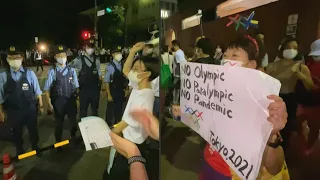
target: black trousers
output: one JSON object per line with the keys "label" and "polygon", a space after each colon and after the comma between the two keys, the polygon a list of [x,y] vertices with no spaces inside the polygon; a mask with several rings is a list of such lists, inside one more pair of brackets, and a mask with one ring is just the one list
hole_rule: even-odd
{"label": "black trousers", "polygon": [[122,120],[123,111],[123,107],[125,95],[123,90],[122,89],[116,90],[118,89],[114,89],[110,91],[113,98],[113,101],[107,103],[106,116],[106,121],[107,123],[110,127],[116,124]]}
{"label": "black trousers", "polygon": [[[130,169],[128,165],[128,161],[127,158],[118,153],[116,153],[112,168],[111,167],[110,174],[108,174],[107,167],[109,166],[107,166],[103,176],[103,180],[111,180],[115,179],[120,180],[130,180]],[[142,156],[146,159],[147,155],[147,147],[146,142],[145,142],[141,144],[137,144],[138,147]]]}
{"label": "black trousers", "polygon": [[74,137],[76,135],[77,129],[77,119],[76,121],[77,111],[76,96],[73,95],[71,98],[62,97],[54,98],[54,103],[53,103],[55,114],[55,124],[56,122],[55,129],[55,136],[56,142],[58,142],[62,141],[63,123],[66,115],[67,115],[70,122],[70,133],[71,137]]}
{"label": "black trousers", "polygon": [[285,94],[280,93],[279,97],[280,96],[286,104],[288,116],[287,121],[287,123],[285,127],[281,132],[281,133],[283,140],[283,147],[285,151],[288,146],[289,142],[293,131],[295,131],[297,127],[296,117],[297,111],[297,104],[296,95],[295,93],[291,93]]}
{"label": "black trousers", "polygon": [[7,114],[7,122],[13,133],[13,142],[15,145],[17,149],[17,153],[19,153],[23,152],[23,144],[22,131],[24,126],[26,126],[28,130],[31,145],[32,149],[38,149],[38,144],[39,140],[37,124],[37,109],[35,105],[34,104],[22,109],[17,110],[15,109],[6,108],[5,111]]}
{"label": "black trousers", "polygon": [[36,60],[37,70],[38,72],[39,68],[40,66],[42,71],[43,71],[43,60]]}
{"label": "black trousers", "polygon": [[91,106],[91,112],[92,116],[98,116],[98,112],[100,96],[100,88],[96,87],[91,87],[93,88],[84,87],[86,88],[81,88],[79,96],[80,98],[80,118],[87,117],[87,113],[89,105]]}

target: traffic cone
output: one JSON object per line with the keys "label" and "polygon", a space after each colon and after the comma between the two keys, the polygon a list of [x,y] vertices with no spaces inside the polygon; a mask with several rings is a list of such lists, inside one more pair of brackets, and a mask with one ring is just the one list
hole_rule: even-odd
{"label": "traffic cone", "polygon": [[11,156],[8,154],[4,154],[3,157],[3,180],[18,180],[18,178],[15,172],[14,166],[13,165],[11,161]]}

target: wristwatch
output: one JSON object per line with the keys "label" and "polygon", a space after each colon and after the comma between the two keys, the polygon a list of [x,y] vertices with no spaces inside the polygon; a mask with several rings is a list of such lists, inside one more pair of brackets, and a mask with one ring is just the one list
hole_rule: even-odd
{"label": "wristwatch", "polygon": [[267,145],[275,149],[279,147],[281,145],[282,141],[282,139],[280,135],[279,134],[275,134],[277,135],[277,138],[273,141],[275,142],[268,142]]}

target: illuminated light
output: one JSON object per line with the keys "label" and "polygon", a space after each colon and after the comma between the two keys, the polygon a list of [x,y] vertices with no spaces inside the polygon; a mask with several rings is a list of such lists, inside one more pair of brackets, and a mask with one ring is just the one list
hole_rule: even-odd
{"label": "illuminated light", "polygon": [[106,7],[106,12],[109,13],[113,12],[112,11],[112,10],[109,6],[107,9]]}
{"label": "illuminated light", "polygon": [[164,19],[165,19],[169,17],[170,11],[166,10],[161,10],[161,18]]}

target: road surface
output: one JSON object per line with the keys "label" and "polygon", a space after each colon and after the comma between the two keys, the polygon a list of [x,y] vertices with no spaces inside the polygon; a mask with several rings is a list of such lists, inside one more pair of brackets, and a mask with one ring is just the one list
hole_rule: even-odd
{"label": "road surface", "polygon": [[[198,180],[198,175],[200,171],[201,164],[205,143],[202,138],[180,122],[174,121],[168,118],[169,125],[169,129],[161,141],[161,180],[185,179],[188,180]],[[307,157],[303,152],[306,142],[305,138],[295,134],[291,140],[291,143],[288,152],[288,160],[287,162],[291,180],[320,180],[320,142],[319,138],[315,145],[314,153]]]}
{"label": "road surface", "polygon": [[[44,152],[41,158],[35,156],[27,158],[15,163],[17,174],[25,180],[86,180],[90,179],[95,180],[101,180],[103,173],[108,161],[109,152],[109,148],[87,152],[85,152],[84,146],[82,143],[80,146],[74,147],[70,145],[65,146],[64,150],[61,154],[57,154],[55,150]],[[53,132],[54,130],[54,117],[46,115],[39,117],[39,123],[40,147],[44,147],[55,143]],[[8,152],[14,156],[15,151],[14,148],[10,143],[0,142],[0,152],[1,158],[3,154]],[[43,88],[49,66],[45,66],[43,72],[36,73],[39,79],[40,87]],[[106,107],[106,99],[101,97],[99,112],[99,116],[104,118]],[[25,148],[30,150],[27,131],[24,134],[25,144]],[[69,134],[66,128],[62,136],[68,140]],[[66,118],[65,122],[65,126],[68,126],[68,121]],[[33,66],[32,69],[36,70]],[[2,164],[0,167],[2,170]],[[1,172],[0,176],[2,176]]]}

